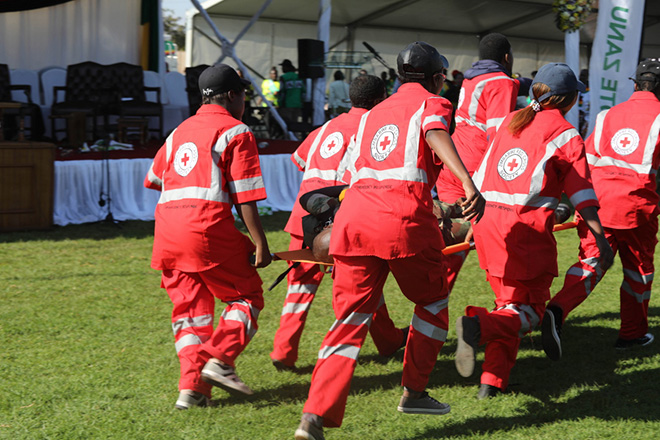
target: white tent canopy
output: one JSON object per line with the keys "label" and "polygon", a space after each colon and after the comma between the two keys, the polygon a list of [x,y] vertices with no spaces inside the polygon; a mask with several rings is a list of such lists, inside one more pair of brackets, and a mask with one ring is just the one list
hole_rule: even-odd
{"label": "white tent canopy", "polygon": [[[409,41],[422,40],[435,45],[449,60],[451,69],[466,70],[477,58],[478,38],[492,31],[504,33],[512,42],[515,60],[514,71],[526,76],[547,62],[564,61],[563,33],[555,27],[551,0],[332,0],[330,49],[344,51],[366,51],[361,42],[366,41],[374,47],[390,66],[395,66],[396,55]],[[285,58],[297,61],[297,40],[301,38],[317,39],[318,2],[313,0],[274,0],[236,46],[236,52],[246,65],[262,75]],[[231,41],[242,30],[262,4],[264,0],[209,0],[202,4],[219,30]],[[220,57],[220,51],[211,28],[195,9],[188,12],[187,65],[212,64]],[[660,2],[647,1],[644,44],[641,56],[656,56],[660,49]],[[580,31],[582,41],[580,63],[583,68],[588,66],[588,52],[595,30],[596,13]],[[364,66],[369,72],[377,74],[386,69],[379,63],[370,59]]]}
{"label": "white tent canopy", "polygon": [[[449,60],[451,69],[466,70],[477,58],[478,38],[490,32],[501,32],[509,37],[513,45],[515,61],[514,70],[526,76],[547,62],[564,60],[563,34],[555,26],[551,0],[361,0],[333,0],[329,48],[341,51],[366,51],[361,42],[367,41],[377,50],[390,66],[395,66],[397,53],[410,41],[421,40],[434,44]],[[236,46],[236,53],[248,66],[263,75],[274,65],[286,58],[297,61],[297,39],[302,38],[317,38],[318,2],[305,0],[274,0]],[[262,4],[264,0],[212,0],[201,3],[219,30],[231,40],[242,30]],[[195,9],[188,12],[187,65],[212,64],[220,57],[220,51],[211,28]],[[647,56],[660,50],[660,20],[654,15],[647,22],[646,36],[649,41],[645,46]],[[586,67],[588,63],[588,45],[592,41],[595,28],[595,13],[581,31],[581,65]],[[372,59],[363,66],[371,73],[380,73],[385,67]],[[648,9],[658,9],[655,14],[660,16],[660,2],[648,2]]]}

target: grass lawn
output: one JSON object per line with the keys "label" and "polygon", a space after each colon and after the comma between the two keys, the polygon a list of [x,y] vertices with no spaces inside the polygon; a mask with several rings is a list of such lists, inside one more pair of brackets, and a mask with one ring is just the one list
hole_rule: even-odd
{"label": "grass lawn", "polygon": [[[178,411],[173,408],[177,395],[178,365],[170,323],[171,303],[159,283],[159,273],[150,268],[153,222],[128,222],[118,225],[92,224],[54,228],[47,232],[0,233],[0,439],[292,439],[306,396],[320,343],[334,319],[331,309],[331,281],[326,279],[319,290],[302,339],[298,372],[277,372],[270,363],[269,354],[286,290],[285,282],[265,294],[266,305],[259,318],[259,331],[237,362],[237,372],[256,394],[246,398],[233,398],[220,389],[214,392],[215,407]],[[450,299],[450,332],[429,384],[430,394],[453,407],[447,416],[416,416],[397,413],[402,353],[391,359],[380,359],[370,338],[365,342],[356,371],[342,428],[325,430],[328,439],[392,439],[399,440],[446,439],[657,439],[660,434],[660,340],[640,350],[620,352],[613,349],[619,325],[618,302],[621,267],[618,261],[585,304],[575,311],[564,326],[564,356],[560,362],[550,362],[543,353],[538,330],[523,340],[507,394],[483,402],[476,399],[483,351],[478,356],[477,373],[470,379],[461,378],[454,369],[453,356],[456,344],[452,325],[467,304],[492,307],[493,295],[473,253],[468,259]],[[385,289],[389,312],[398,327],[408,324],[413,308],[390,277]],[[560,276],[553,286],[553,293],[561,286],[564,271],[576,260],[577,239],[574,230],[558,232]],[[279,213],[263,219],[272,252],[288,249],[288,235],[281,231],[288,213]],[[281,261],[259,271],[266,287],[287,267]],[[660,309],[656,298],[651,297],[650,328],[660,338]]]}

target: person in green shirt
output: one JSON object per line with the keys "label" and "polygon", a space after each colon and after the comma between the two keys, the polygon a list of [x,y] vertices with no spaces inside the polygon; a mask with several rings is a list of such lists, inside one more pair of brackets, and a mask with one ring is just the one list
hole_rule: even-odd
{"label": "person in green shirt", "polygon": [[280,78],[280,93],[279,100],[280,108],[279,112],[282,117],[287,123],[292,122],[298,122],[301,114],[303,95],[305,91],[304,81],[299,78],[297,70],[289,59],[286,59],[281,63],[283,74]]}

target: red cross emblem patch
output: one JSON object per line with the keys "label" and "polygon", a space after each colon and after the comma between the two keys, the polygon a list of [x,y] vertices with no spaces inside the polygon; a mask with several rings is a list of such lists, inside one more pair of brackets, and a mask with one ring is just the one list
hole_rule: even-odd
{"label": "red cross emblem patch", "polygon": [[178,147],[176,152],[173,163],[176,173],[184,177],[190,173],[195,166],[198,160],[198,151],[196,145],[191,142],[187,142]]}
{"label": "red cross emblem patch", "polygon": [[632,153],[638,148],[639,144],[639,136],[636,131],[630,128],[624,128],[617,131],[610,141],[610,144],[613,150],[618,154],[624,156],[628,155]]}
{"label": "red cross emblem patch", "polygon": [[332,156],[339,152],[342,148],[344,143],[344,139],[341,132],[334,132],[329,135],[326,138],[319,149],[319,153],[325,160]]}
{"label": "red cross emblem patch", "polygon": [[393,124],[389,124],[380,128],[373,137],[371,144],[371,153],[373,158],[377,161],[381,161],[385,160],[397,145],[399,130],[397,126]]}
{"label": "red cross emblem patch", "polygon": [[521,175],[526,170],[528,162],[528,157],[526,152],[519,148],[513,148],[503,154],[498,163],[497,169],[498,173],[504,180],[509,181],[514,179]]}

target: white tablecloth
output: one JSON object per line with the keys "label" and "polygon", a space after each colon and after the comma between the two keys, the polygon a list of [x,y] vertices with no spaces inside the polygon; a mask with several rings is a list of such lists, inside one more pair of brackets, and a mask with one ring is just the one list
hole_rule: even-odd
{"label": "white tablecloth", "polygon": [[[55,161],[54,215],[54,225],[78,224],[104,220],[108,213],[108,205],[107,176],[109,175],[110,187],[109,196],[112,215],[115,220],[153,220],[155,208],[160,192],[144,188],[143,184],[144,178],[151,164],[152,159],[118,159],[105,161],[99,160]],[[288,154],[280,155],[261,155],[260,159],[264,182],[268,196],[266,200],[258,202],[258,206],[269,207],[274,211],[291,211],[302,179],[302,174],[291,161]],[[105,201],[104,206],[100,206],[99,200]]]}

